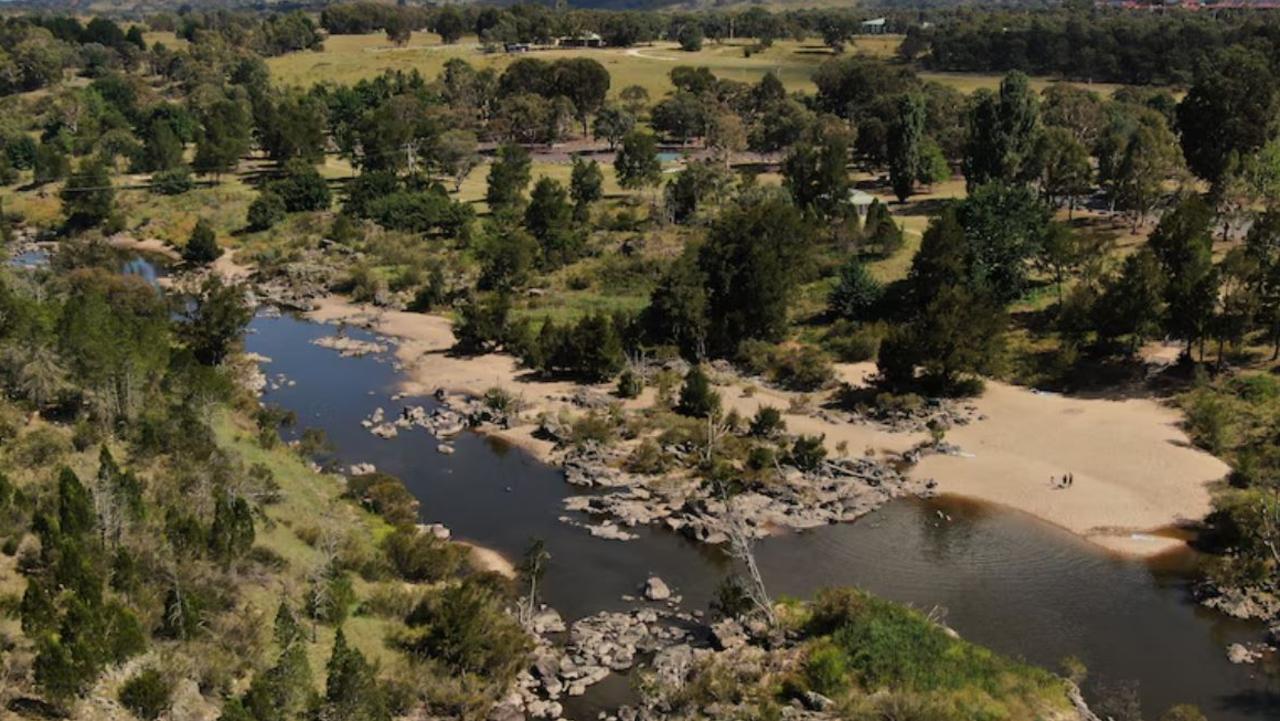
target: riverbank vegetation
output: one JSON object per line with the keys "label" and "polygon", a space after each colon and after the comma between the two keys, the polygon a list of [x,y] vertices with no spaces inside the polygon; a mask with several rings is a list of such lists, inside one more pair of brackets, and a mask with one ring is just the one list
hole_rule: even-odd
{"label": "riverbank vegetation", "polygon": [[[1270,121],[1279,102],[1269,19],[1142,17],[1064,9],[1012,20],[1003,13],[941,13],[931,26],[894,16],[906,36],[897,50],[854,37],[861,14],[844,10],[722,13],[556,12],[542,6],[430,8],[351,3],[313,15],[194,12],[148,17],[149,42],[141,24],[40,16],[7,16],[0,28],[0,212],[6,237],[60,242],[54,274],[5,282],[13,424],[3,508],[17,530],[6,540],[24,579],[9,591],[22,622],[16,673],[23,691],[61,705],[89,692],[106,666],[138,664],[126,703],[149,714],[168,686],[133,659],[191,658],[201,698],[224,699],[228,721],[340,703],[312,673],[332,646],[330,684],[367,689],[372,718],[424,703],[435,712],[476,717],[519,671],[526,638],[500,609],[511,601],[502,582],[466,569],[459,549],[418,532],[412,496],[392,477],[316,475],[276,441],[279,420],[234,389],[235,343],[250,315],[222,273],[252,264],[259,293],[301,309],[333,291],[376,306],[451,316],[459,355],[511,354],[537,379],[614,384],[623,400],[657,387],[655,411],[626,414],[621,405],[566,420],[573,444],[632,443],[627,463],[639,473],[669,472],[680,450],[685,469],[730,494],[772,474],[783,460],[802,473],[819,469],[830,451],[819,434],[778,441],[779,421],[763,411],[749,421],[720,404],[707,369],[797,393],[816,393],[836,411],[909,416],[934,398],[974,396],[992,378],[1067,391],[1178,395],[1194,441],[1232,463],[1235,471],[1209,524],[1224,560],[1217,580],[1275,591],[1277,494],[1273,373],[1280,334],[1280,142]],[[815,685],[917,693],[928,709],[1023,719],[1054,680],[992,657],[893,607],[846,595],[861,611],[809,639]],[[188,306],[176,310],[146,285],[102,271],[106,238],[167,242],[188,265],[215,268]],[[862,657],[854,646],[883,631],[891,648],[907,637],[963,660],[942,669],[920,658]],[[925,70],[1012,71],[971,93]],[[1104,94],[1075,84],[1034,82],[1022,72],[1143,84]],[[876,362],[869,389],[839,388],[837,365]],[[1150,51],[1202,31],[1207,40],[1172,63]],[[360,57],[359,68],[330,76],[333,46]],[[1144,42],[1120,50],[1111,39],[1133,30]],[[1062,47],[1094,49],[1084,66]],[[219,648],[223,636],[252,647]]]}

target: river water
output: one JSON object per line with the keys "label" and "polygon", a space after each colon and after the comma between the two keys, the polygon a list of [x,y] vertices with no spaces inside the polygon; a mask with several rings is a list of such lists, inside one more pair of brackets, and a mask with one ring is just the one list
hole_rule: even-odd
{"label": "river water", "polygon": [[[1280,682],[1254,667],[1231,665],[1224,656],[1227,643],[1259,639],[1260,627],[1208,612],[1192,602],[1186,589],[1195,560],[1185,553],[1147,564],[1113,557],[1060,530],[1019,513],[946,497],[895,503],[857,522],[773,538],[758,544],[758,562],[773,594],[807,597],[824,586],[851,584],[922,609],[943,608],[947,623],[969,639],[1052,669],[1067,655],[1082,659],[1095,682],[1137,681],[1147,715],[1152,718],[1173,703],[1197,703],[1211,720],[1238,721],[1280,718]],[[660,575],[682,597],[687,610],[703,609],[730,566],[720,553],[660,529],[639,529],[640,539],[624,542],[599,539],[561,521],[563,498],[576,492],[556,470],[497,440],[470,433],[457,438],[455,455],[439,455],[436,441],[420,428],[385,441],[358,424],[378,407],[395,414],[403,404],[432,405],[429,399],[390,400],[400,377],[389,356],[345,357],[309,343],[335,329],[286,316],[256,318],[245,345],[272,360],[263,366],[269,377],[282,373],[295,383],[267,391],[265,401],[296,411],[299,425],[323,428],[342,463],[367,462],[399,477],[421,501],[423,521],[444,523],[458,536],[517,558],[532,537],[543,538],[551,554],[544,598],[570,620],[601,610],[628,608],[622,596],[635,593],[648,574]],[[569,707],[584,721],[612,694]],[[353,338],[374,338],[359,329],[346,330]]]}
{"label": "river water", "polygon": [[[1147,719],[1176,703],[1196,703],[1212,721],[1280,720],[1280,676],[1226,661],[1226,644],[1258,640],[1262,628],[1212,613],[1193,603],[1187,590],[1197,561],[1188,552],[1148,563],[1114,557],[1061,530],[1014,511],[945,497],[895,502],[857,522],[771,538],[757,545],[757,561],[773,595],[808,597],[825,586],[856,585],[887,598],[944,613],[946,622],[968,639],[1052,669],[1066,656],[1077,656],[1089,668],[1086,696],[1095,682],[1137,681]],[[262,368],[270,379],[288,378],[265,391],[264,401],[295,411],[298,431],[308,426],[325,430],[339,463],[369,462],[401,478],[421,502],[422,521],[444,523],[460,538],[490,547],[515,560],[533,537],[543,539],[551,555],[544,583],[544,598],[570,621],[600,610],[632,607],[626,600],[651,573],[662,577],[682,599],[686,610],[706,609],[716,586],[732,567],[720,552],[659,529],[639,528],[639,539],[625,542],[598,539],[561,521],[563,498],[579,492],[564,482],[560,472],[497,440],[468,432],[454,440],[455,455],[438,454],[436,441],[420,428],[385,441],[372,435],[358,423],[379,407],[396,414],[403,404],[434,405],[426,397],[390,401],[401,377],[388,354],[349,358],[310,343],[335,329],[289,316],[258,315],[251,324],[245,348],[268,358]],[[573,721],[587,721],[628,695],[626,677],[612,677],[565,706]],[[159,271],[147,261],[132,259],[124,270],[154,281]],[[15,265],[40,266],[44,260],[24,253]],[[361,329],[345,329],[352,338],[376,339]]]}

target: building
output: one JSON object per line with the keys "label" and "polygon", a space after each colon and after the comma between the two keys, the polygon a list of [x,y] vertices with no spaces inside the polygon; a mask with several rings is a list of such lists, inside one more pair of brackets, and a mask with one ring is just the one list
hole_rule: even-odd
{"label": "building", "polygon": [[860,33],[869,35],[884,34],[887,30],[887,19],[883,17],[860,22]]}
{"label": "building", "polygon": [[581,48],[601,48],[606,46],[604,39],[597,33],[588,31],[577,35],[557,38],[556,43],[558,47]]}

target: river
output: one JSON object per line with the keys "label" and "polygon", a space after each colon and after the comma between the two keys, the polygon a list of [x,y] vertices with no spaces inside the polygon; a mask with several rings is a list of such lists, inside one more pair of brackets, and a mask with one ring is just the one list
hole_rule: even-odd
{"label": "river", "polygon": [[[1188,551],[1145,563],[1109,555],[1064,531],[1017,512],[944,496],[939,499],[898,501],[854,523],[774,537],[757,545],[757,561],[773,595],[808,596],[826,585],[857,585],[882,596],[926,610],[941,608],[947,623],[968,639],[1055,670],[1063,657],[1077,656],[1089,668],[1086,696],[1095,682],[1137,681],[1147,719],[1178,703],[1196,703],[1212,721],[1259,721],[1280,719],[1280,677],[1226,661],[1225,645],[1258,639],[1260,625],[1236,621],[1196,606],[1187,590],[1197,561]],[[422,503],[422,521],[444,523],[458,536],[517,558],[533,537],[543,539],[551,555],[544,583],[544,598],[570,621],[604,609],[625,609],[647,575],[658,574],[680,595],[687,610],[704,609],[731,565],[719,552],[660,529],[640,528],[638,539],[626,542],[598,539],[561,521],[563,498],[579,492],[564,482],[560,472],[491,437],[466,433],[455,439],[455,455],[438,454],[436,441],[420,428],[386,441],[371,434],[358,423],[379,407],[396,414],[403,404],[434,405],[430,398],[390,399],[401,379],[390,354],[348,358],[310,343],[335,329],[296,318],[262,313],[252,321],[245,348],[266,357],[262,370],[274,381],[282,376],[293,383],[273,383],[263,400],[294,411],[299,418],[295,433],[308,426],[325,430],[339,463],[369,462],[401,478]],[[586,721],[627,695],[626,677],[612,677],[565,706],[573,721]],[[134,258],[124,269],[154,282],[157,269]],[[41,265],[43,259],[24,253],[17,265]],[[352,338],[376,339],[361,329],[346,329]]]}
{"label": "river", "polygon": [[[1195,703],[1212,719],[1239,721],[1280,718],[1280,682],[1254,667],[1233,665],[1224,656],[1227,643],[1258,639],[1259,625],[1230,620],[1193,604],[1187,589],[1196,560],[1186,552],[1148,563],[1114,557],[1061,530],[1014,511],[944,497],[928,501],[899,501],[857,522],[772,538],[758,545],[758,562],[772,593],[806,597],[824,586],[851,584],[922,609],[944,608],[946,622],[967,638],[1052,669],[1067,655],[1083,660],[1093,681],[1137,681],[1148,718],[1177,703]],[[403,404],[432,405],[430,399],[389,400],[401,378],[389,355],[348,358],[309,343],[335,329],[286,316],[255,319],[246,349],[271,358],[263,370],[296,382],[267,391],[264,401],[296,411],[300,425],[324,429],[342,463],[369,462],[401,478],[422,503],[423,521],[445,523],[458,536],[517,558],[532,537],[544,539],[551,556],[544,587],[546,600],[570,620],[604,609],[624,609],[648,574],[660,575],[681,597],[687,610],[704,609],[730,565],[719,552],[660,529],[640,529],[638,539],[625,542],[599,539],[561,521],[563,498],[576,493],[558,471],[493,438],[469,433],[457,438],[455,455],[438,454],[435,440],[419,428],[388,441],[372,435],[358,423],[379,407],[396,414]],[[618,691],[614,688],[569,708],[583,721]],[[373,339],[361,329],[346,330],[354,338]]]}

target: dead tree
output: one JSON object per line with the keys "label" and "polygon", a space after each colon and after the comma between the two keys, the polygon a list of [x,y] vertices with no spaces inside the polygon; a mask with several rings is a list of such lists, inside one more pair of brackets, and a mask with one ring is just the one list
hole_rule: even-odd
{"label": "dead tree", "polygon": [[748,582],[745,590],[748,598],[757,611],[762,615],[770,630],[776,627],[777,619],[771,599],[754,555],[754,540],[743,521],[738,515],[730,498],[724,488],[723,484],[716,484],[724,507],[724,530],[729,542],[730,555],[743,565]]}

